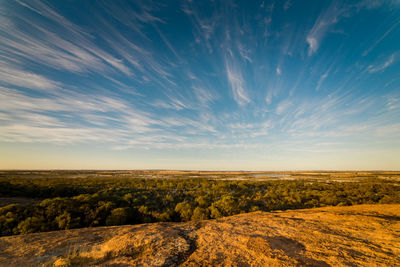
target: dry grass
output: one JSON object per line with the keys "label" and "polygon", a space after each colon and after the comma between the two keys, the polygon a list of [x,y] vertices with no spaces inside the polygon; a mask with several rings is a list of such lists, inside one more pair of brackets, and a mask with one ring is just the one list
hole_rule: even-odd
{"label": "dry grass", "polygon": [[0,266],[85,266],[89,265],[94,266],[191,266],[195,265],[210,266],[373,266],[395,266],[400,264],[400,205],[361,205],[349,207],[331,207],[314,209],[266,213],[258,212],[233,216],[216,220],[182,223],[159,223],[128,226],[89,228],[0,238]]}

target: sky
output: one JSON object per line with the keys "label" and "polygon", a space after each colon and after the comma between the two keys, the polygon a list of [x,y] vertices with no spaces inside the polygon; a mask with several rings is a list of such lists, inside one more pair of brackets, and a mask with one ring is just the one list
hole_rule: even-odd
{"label": "sky", "polygon": [[77,1],[42,1],[0,0],[0,169],[174,169],[231,170],[400,170],[400,1],[318,1],[299,0],[269,1]]}

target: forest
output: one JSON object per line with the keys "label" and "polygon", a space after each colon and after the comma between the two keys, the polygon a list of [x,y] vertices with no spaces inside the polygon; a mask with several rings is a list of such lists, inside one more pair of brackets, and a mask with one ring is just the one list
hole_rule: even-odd
{"label": "forest", "polygon": [[254,211],[269,211],[310,208],[328,206],[343,206],[361,204],[386,203],[400,203],[400,185],[398,180],[372,178],[351,182],[327,181],[323,182],[310,179],[265,181],[209,179],[205,177],[179,179],[159,178],[155,179],[124,177],[54,178],[48,177],[31,179],[5,176],[0,178],[0,197],[16,198],[21,197],[33,199],[29,204],[11,204],[0,207],[0,235],[4,236],[75,228],[158,222],[174,222],[211,219]]}

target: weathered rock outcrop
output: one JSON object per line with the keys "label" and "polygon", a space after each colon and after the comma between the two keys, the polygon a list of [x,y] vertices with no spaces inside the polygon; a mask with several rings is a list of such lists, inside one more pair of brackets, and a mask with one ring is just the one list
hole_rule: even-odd
{"label": "weathered rock outcrop", "polygon": [[314,209],[276,212],[256,212],[213,220],[183,223],[159,223],[128,226],[89,228],[6,237],[0,238],[0,266],[84,266],[88,265],[103,266],[236,266],[357,266],[393,266],[400,265],[400,205],[361,205],[349,207],[330,207]]}

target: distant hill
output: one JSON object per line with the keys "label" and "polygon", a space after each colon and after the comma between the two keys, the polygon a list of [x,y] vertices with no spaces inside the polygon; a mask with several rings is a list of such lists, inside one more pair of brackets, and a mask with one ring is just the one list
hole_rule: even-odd
{"label": "distant hill", "polygon": [[195,265],[210,266],[341,266],[393,266],[400,265],[400,204],[389,205],[362,205],[347,207],[330,207],[302,210],[275,212],[254,212],[213,220],[182,223],[158,223],[124,226],[89,228],[14,236],[0,238],[0,266],[84,266],[88,265],[111,266],[130,266],[134,265],[149,266],[191,266]]}

